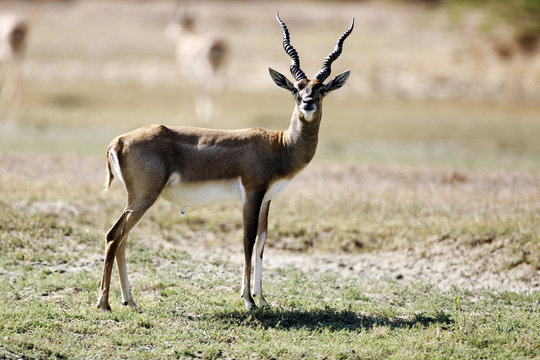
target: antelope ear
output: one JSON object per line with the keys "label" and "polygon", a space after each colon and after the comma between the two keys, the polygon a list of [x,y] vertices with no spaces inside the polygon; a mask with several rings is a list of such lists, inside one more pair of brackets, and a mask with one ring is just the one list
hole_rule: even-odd
{"label": "antelope ear", "polygon": [[285,89],[289,90],[290,92],[294,92],[295,90],[293,83],[288,80],[284,75],[276,71],[271,68],[268,68],[271,77],[274,83],[278,86]]}
{"label": "antelope ear", "polygon": [[342,87],[346,82],[350,74],[350,70],[348,70],[338,75],[325,85],[324,84],[324,89],[325,93],[327,93],[331,91],[336,90]]}

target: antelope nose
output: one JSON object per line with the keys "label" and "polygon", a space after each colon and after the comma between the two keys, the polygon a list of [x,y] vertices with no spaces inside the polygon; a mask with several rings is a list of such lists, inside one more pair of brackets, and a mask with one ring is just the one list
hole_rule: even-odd
{"label": "antelope nose", "polygon": [[314,100],[311,98],[306,98],[302,100],[303,104],[306,105],[310,106],[314,104]]}

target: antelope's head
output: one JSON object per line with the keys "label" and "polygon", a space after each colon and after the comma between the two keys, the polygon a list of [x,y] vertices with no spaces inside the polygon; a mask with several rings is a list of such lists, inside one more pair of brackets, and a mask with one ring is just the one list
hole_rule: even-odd
{"label": "antelope's head", "polygon": [[285,24],[280,18],[278,13],[276,13],[277,20],[281,26],[283,34],[283,45],[284,49],[291,59],[290,70],[296,81],[294,84],[282,74],[270,68],[269,67],[270,76],[276,85],[290,91],[295,98],[298,112],[300,119],[310,123],[315,118],[314,115],[320,112],[322,100],[327,93],[340,88],[344,85],[350,74],[350,71],[346,71],[335,77],[325,84],[323,83],[329,76],[331,72],[331,64],[338,58],[342,51],[343,42],[349,35],[352,31],[354,26],[354,17],[351,25],[348,30],[344,32],[338,40],[334,49],[324,60],[321,70],[315,74],[312,79],[308,79],[304,72],[301,70],[299,58],[297,52],[291,44],[288,30]]}

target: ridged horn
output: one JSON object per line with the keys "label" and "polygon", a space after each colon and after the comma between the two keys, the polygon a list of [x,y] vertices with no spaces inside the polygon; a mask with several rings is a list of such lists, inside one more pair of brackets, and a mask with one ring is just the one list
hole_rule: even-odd
{"label": "ridged horn", "polygon": [[338,40],[334,49],[325,59],[321,69],[314,77],[318,81],[322,82],[327,79],[331,72],[331,64],[341,55],[344,40],[349,36],[352,31],[354,27],[354,19],[353,17],[351,25],[348,30],[344,32]]}
{"label": "ridged horn", "polygon": [[283,47],[286,53],[290,56],[291,60],[290,70],[296,81],[303,79],[307,79],[307,77],[300,67],[300,62],[299,57],[297,52],[294,48],[290,43],[290,38],[288,30],[284,22],[280,19],[278,11],[276,13],[276,17],[282,29],[283,35]]}

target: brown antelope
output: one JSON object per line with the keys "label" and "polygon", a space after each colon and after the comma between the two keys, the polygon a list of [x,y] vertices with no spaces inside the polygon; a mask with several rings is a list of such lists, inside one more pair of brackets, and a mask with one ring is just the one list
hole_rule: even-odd
{"label": "brown antelope", "polygon": [[108,299],[112,267],[116,256],[124,305],[136,308],[131,294],[127,275],[125,257],[126,240],[130,231],[160,196],[180,207],[202,205],[223,200],[240,200],[243,205],[244,251],[245,259],[241,294],[248,310],[256,307],[251,294],[251,277],[252,255],[255,243],[256,261],[254,294],[262,305],[267,305],[261,287],[263,250],[267,236],[267,219],[271,200],[284,189],[288,182],[310,162],[316,151],[323,99],[328,92],[341,88],[349,77],[350,70],[340,74],[327,83],[323,83],[330,75],[332,62],[341,54],[343,43],[354,27],[354,18],[350,27],[338,40],[334,50],[324,60],[322,68],[312,79],[308,79],[300,67],[299,57],[290,42],[288,30],[284,22],[276,15],[283,32],[283,47],[291,59],[290,70],[296,80],[294,84],[280,73],[270,68],[270,75],[275,84],[291,92],[296,102],[288,131],[271,131],[263,129],[222,130],[156,125],[141,128],[115,138],[107,148],[107,190],[115,176],[123,182],[128,194],[126,209],[106,235],[106,250],[98,309],[110,310]]}
{"label": "brown antelope", "polygon": [[206,34],[197,32],[195,28],[196,23],[195,14],[191,11],[186,10],[178,13],[173,21],[166,30],[166,33],[176,41],[176,60],[182,75],[194,82],[196,88],[195,109],[198,118],[205,121],[210,120],[213,115],[213,107],[211,98],[211,94],[219,85],[229,53],[229,48],[227,43],[224,39]]}
{"label": "brown antelope", "polygon": [[0,16],[0,80],[1,84],[0,99],[1,102],[9,103],[14,100],[18,92],[21,73],[22,62],[26,46],[28,29],[28,25],[26,21],[17,15],[9,14]]}

